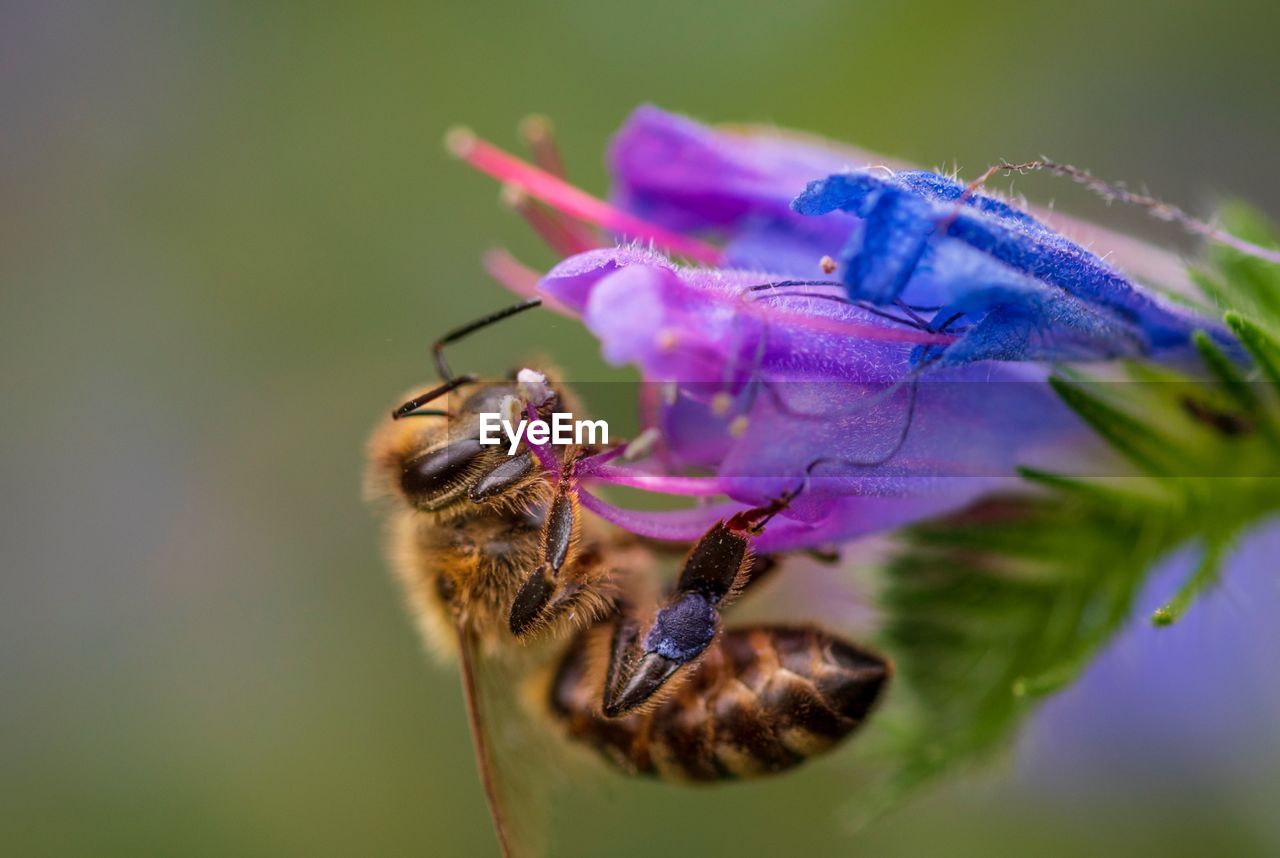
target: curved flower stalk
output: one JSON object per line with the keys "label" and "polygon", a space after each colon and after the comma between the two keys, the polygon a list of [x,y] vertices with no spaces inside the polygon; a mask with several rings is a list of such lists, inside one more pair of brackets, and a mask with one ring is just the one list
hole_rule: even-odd
{"label": "curved flower stalk", "polygon": [[[1064,469],[1091,456],[1091,435],[1045,383],[1048,361],[1151,357],[1174,360],[1193,354],[1192,333],[1203,328],[1230,350],[1235,343],[1219,325],[1156,295],[1021,209],[937,174],[867,165],[865,156],[798,137],[714,130],[652,108],[640,108],[624,126],[609,152],[614,184],[611,206],[470,136],[453,136],[450,146],[469,162],[505,181],[539,230],[569,256],[535,284],[509,276],[504,279],[581,319],[599,339],[606,361],[637,366],[647,384],[647,425],[660,431],[663,442],[657,466],[588,465],[593,478],[674,494],[727,497],[737,504],[757,504],[803,485],[804,491],[760,539],[762,551],[812,547],[892,527],[963,505],[1011,478],[1022,463]],[[586,505],[630,530],[660,538],[691,539],[729,508],[722,504],[668,513],[632,513],[587,494]],[[555,211],[603,228],[624,242],[596,248]],[[1128,241],[1128,256],[1146,269],[1170,268],[1157,252]],[[713,472],[702,481],[685,477],[690,468]]]}

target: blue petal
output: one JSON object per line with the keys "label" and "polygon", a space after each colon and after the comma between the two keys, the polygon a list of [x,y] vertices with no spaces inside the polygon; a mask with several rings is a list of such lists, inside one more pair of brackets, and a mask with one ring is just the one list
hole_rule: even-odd
{"label": "blue petal", "polygon": [[843,250],[844,282],[850,298],[884,304],[899,301],[943,306],[937,321],[961,314],[960,323],[972,327],[948,352],[948,361],[973,360],[1103,359],[1187,348],[1194,330],[1207,329],[1230,348],[1233,341],[1219,325],[1156,299],[1091,253],[1001,200],[966,192],[965,186],[951,179],[921,170],[891,175],[867,172],[838,174],[811,183],[793,203],[795,212],[818,217],[838,210],[864,219]]}

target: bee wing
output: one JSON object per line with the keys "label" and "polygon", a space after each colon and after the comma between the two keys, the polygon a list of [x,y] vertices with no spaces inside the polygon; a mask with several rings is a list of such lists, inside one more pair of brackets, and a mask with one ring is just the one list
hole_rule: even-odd
{"label": "bee wing", "polygon": [[550,787],[537,773],[554,771],[552,760],[542,760],[550,743],[538,734],[543,722],[524,709],[518,691],[524,679],[520,664],[487,657],[478,645],[474,634],[463,625],[458,626],[460,662],[464,694],[479,775],[504,858],[534,858],[546,854]]}

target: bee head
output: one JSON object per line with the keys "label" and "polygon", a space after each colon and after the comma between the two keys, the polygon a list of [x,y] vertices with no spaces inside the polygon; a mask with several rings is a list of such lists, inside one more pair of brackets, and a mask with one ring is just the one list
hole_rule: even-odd
{"label": "bee head", "polygon": [[449,393],[448,399],[432,403],[435,407],[388,419],[376,429],[370,443],[369,489],[372,494],[396,497],[419,511],[451,516],[474,510],[477,506],[498,503],[519,505],[541,487],[539,463],[529,450],[511,452],[505,438],[498,437],[499,443],[482,443],[482,414],[501,414],[524,403],[518,381],[505,382],[482,383]]}

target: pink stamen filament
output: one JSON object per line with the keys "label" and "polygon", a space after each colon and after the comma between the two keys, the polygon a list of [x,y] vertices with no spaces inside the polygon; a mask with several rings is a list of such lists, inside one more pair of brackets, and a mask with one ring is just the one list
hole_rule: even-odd
{"label": "pink stamen filament", "polygon": [[586,237],[574,229],[578,225],[561,213],[530,198],[523,188],[517,185],[507,184],[503,186],[503,201],[523,217],[548,246],[561,256],[569,256],[595,249],[601,246],[599,241]]}
{"label": "pink stamen filament", "polygon": [[602,481],[617,485],[641,489],[650,492],[675,496],[698,497],[708,497],[724,494],[715,477],[681,476],[645,473],[614,466],[603,465],[593,468],[591,476]]}
{"label": "pink stamen filament", "polygon": [[465,129],[456,129],[447,134],[446,145],[452,153],[477,169],[503,182],[518,186],[530,195],[574,218],[629,237],[651,240],[657,245],[676,254],[708,264],[715,264],[720,258],[720,251],[711,245],[670,231],[624,212],[548,173],[497,148]]}
{"label": "pink stamen filament", "polygon": [[581,505],[606,520],[628,531],[644,537],[668,541],[695,542],[715,522],[745,508],[743,504],[729,503],[691,509],[660,511],[642,511],[625,509],[609,503],[581,487],[577,491]]}
{"label": "pink stamen filament", "polygon": [[637,488],[652,492],[679,496],[704,497],[722,494],[715,477],[682,476],[647,473],[629,468],[608,464],[627,452],[627,447],[622,445],[580,460],[576,467],[576,475],[581,478],[591,478],[618,485]]}
{"label": "pink stamen filament", "polygon": [[515,294],[525,297],[541,297],[544,307],[564,316],[576,319],[576,314],[548,295],[540,295],[537,287],[542,275],[517,260],[513,255],[503,248],[492,248],[482,256],[482,264],[486,272],[502,286]]}
{"label": "pink stamen filament", "polygon": [[575,473],[578,477],[583,478],[594,476],[609,462],[625,453],[626,445],[620,445],[591,456],[580,459],[575,465]]}
{"label": "pink stamen filament", "polygon": [[[560,463],[554,452],[548,444],[535,444],[526,436],[524,441],[533,452],[543,469],[554,477],[557,482],[560,477]],[[526,419],[531,422],[542,420],[532,402],[526,404]]]}
{"label": "pink stamen filament", "polygon": [[[532,115],[522,120],[519,126],[519,133],[529,150],[534,164],[546,172],[562,180],[567,180],[567,174],[555,140],[553,124],[546,116]],[[556,219],[562,229],[570,235],[578,245],[590,248],[603,247],[602,237],[595,228],[578,222],[547,207],[546,212]]]}
{"label": "pink stamen filament", "polygon": [[[634,534],[658,540],[688,543],[696,542],[714,523],[750,507],[744,504],[732,502],[690,509],[657,511],[640,511],[623,508],[609,503],[581,487],[577,491],[581,505],[606,520]],[[810,545],[813,541],[814,526],[794,519],[775,518],[765,532],[753,540],[754,547],[759,551],[792,550]]]}
{"label": "pink stamen filament", "polygon": [[540,168],[550,174],[562,179],[566,178],[566,171],[556,143],[552,123],[547,117],[535,114],[525,117],[519,124],[518,130],[521,137],[530,150],[533,161]]}
{"label": "pink stamen filament", "polygon": [[511,253],[502,248],[494,248],[485,252],[482,258],[482,264],[486,272],[501,285],[510,291],[523,297],[538,297],[537,285],[541,278],[540,274],[517,260]]}

